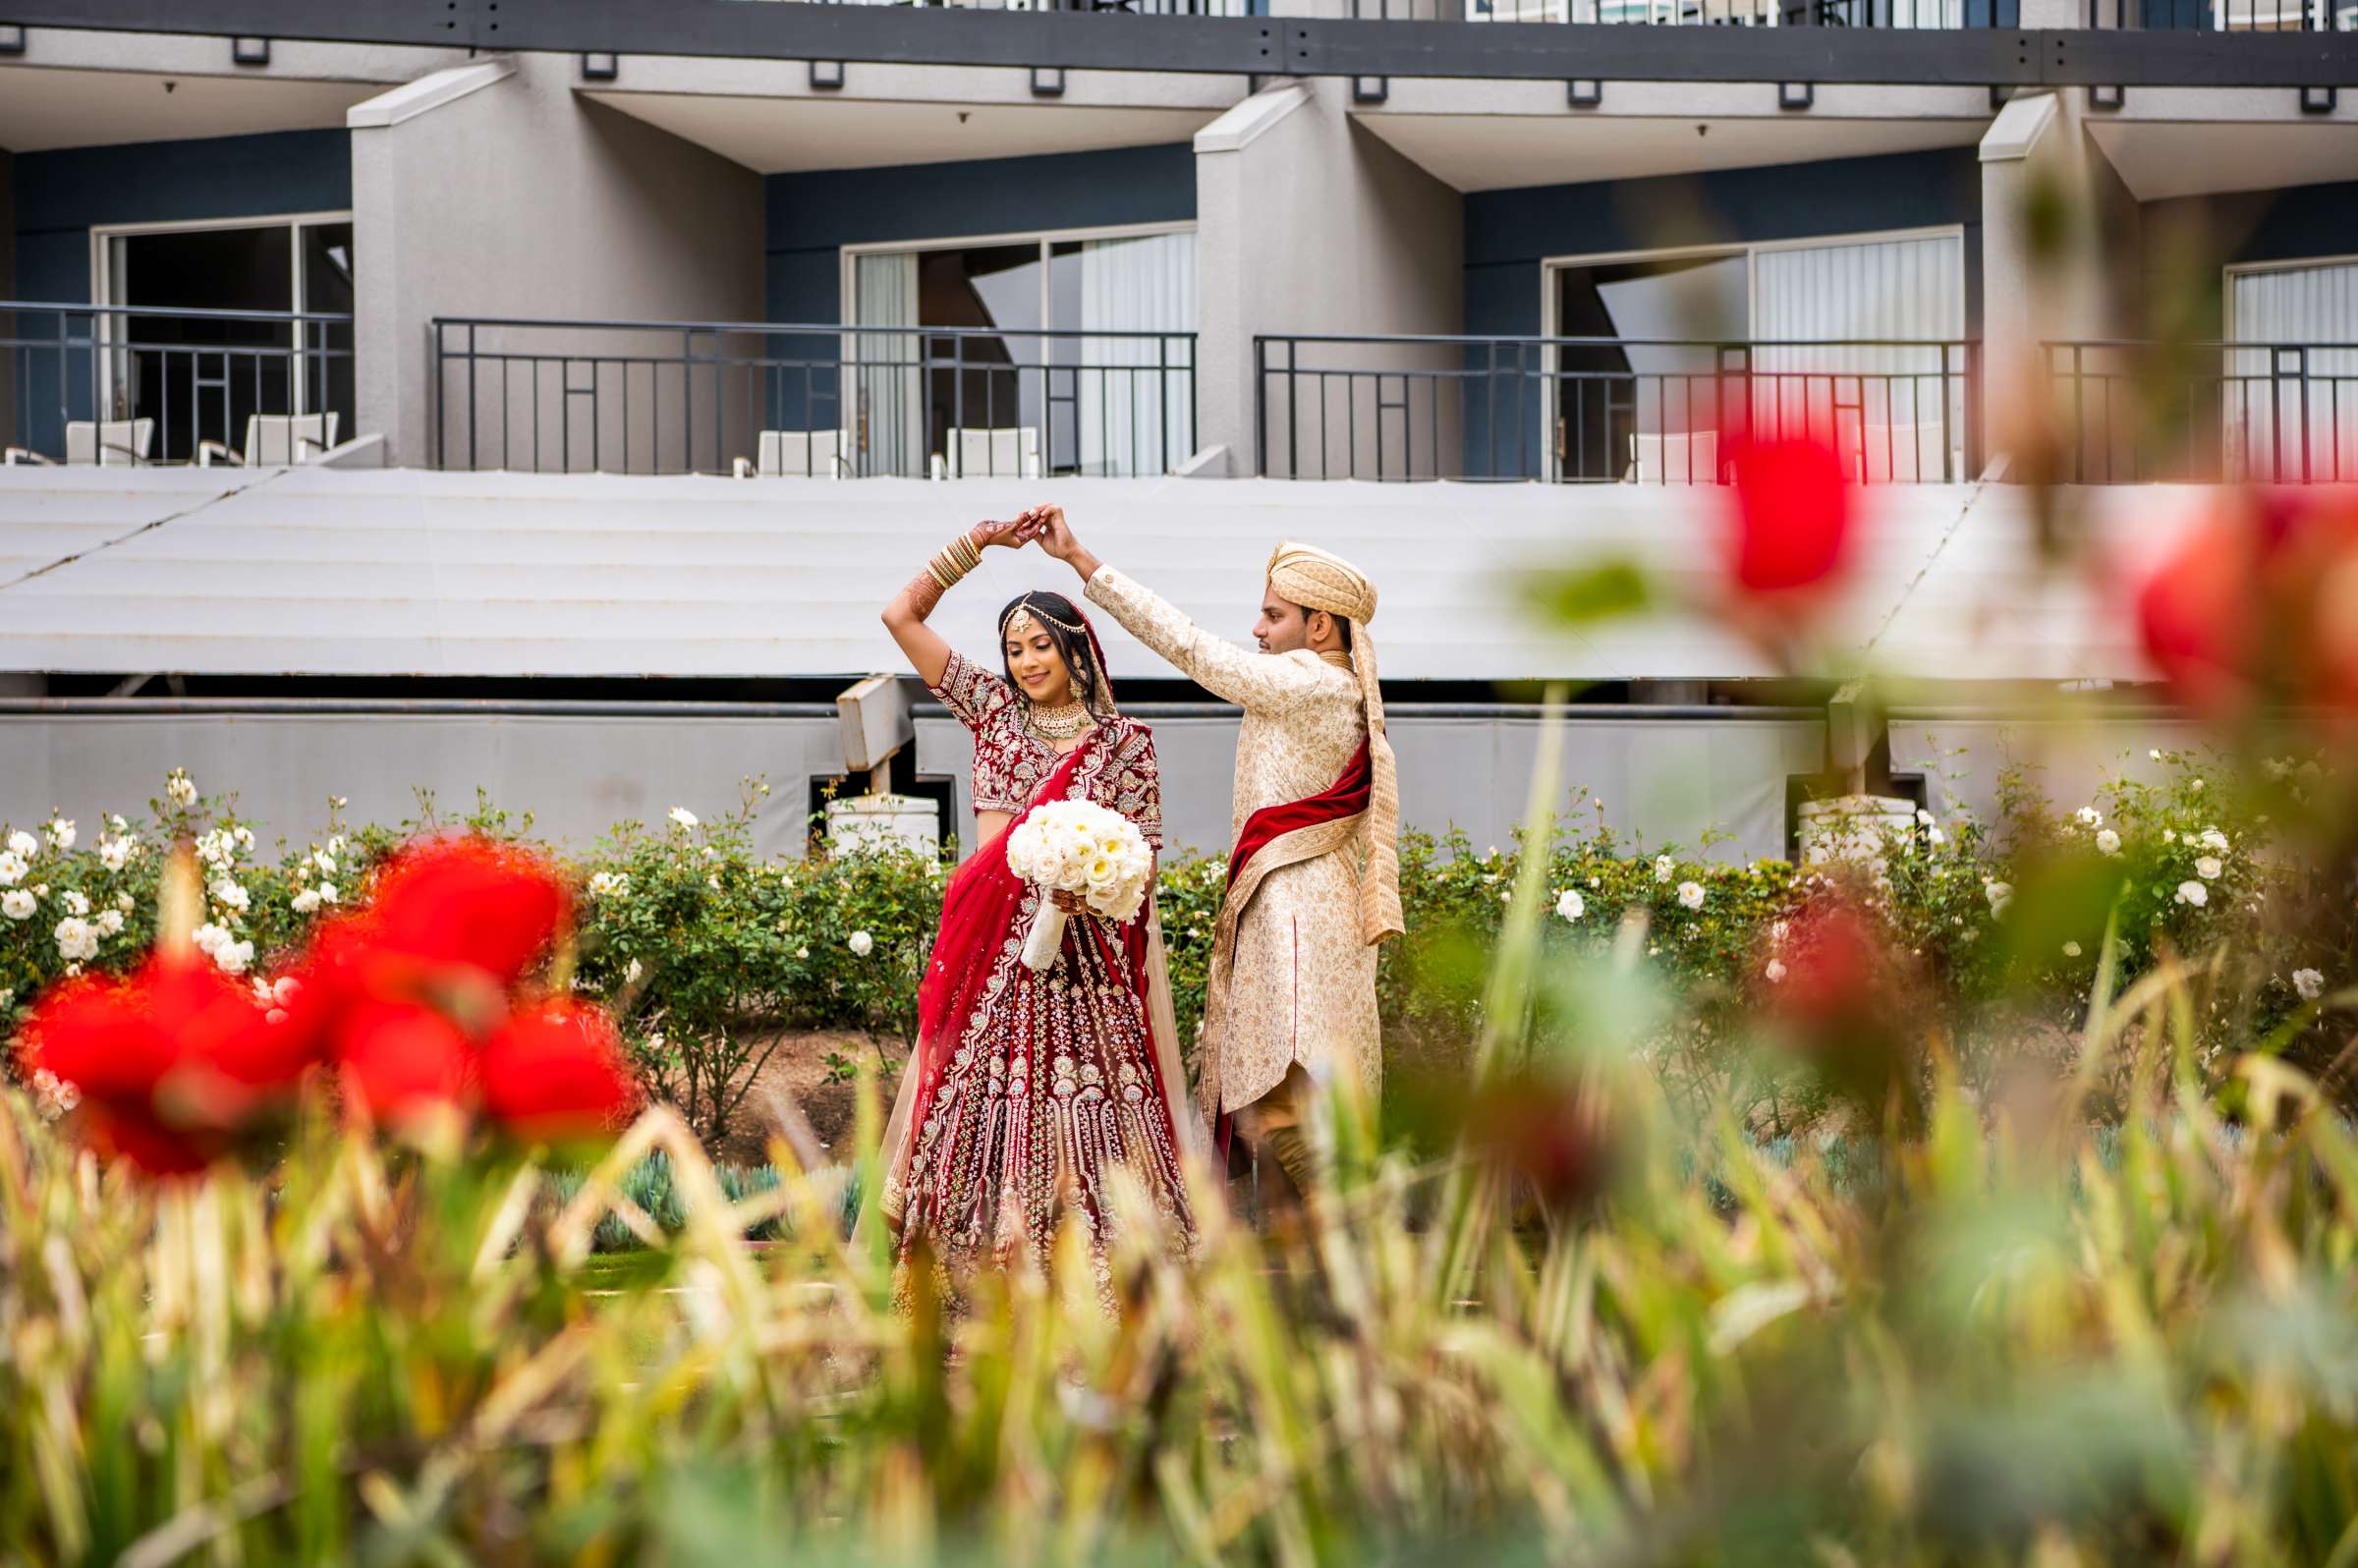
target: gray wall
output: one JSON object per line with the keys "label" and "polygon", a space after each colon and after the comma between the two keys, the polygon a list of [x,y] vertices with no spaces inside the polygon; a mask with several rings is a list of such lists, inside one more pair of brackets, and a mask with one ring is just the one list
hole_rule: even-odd
{"label": "gray wall", "polygon": [[1893,713],[1888,724],[1893,770],[1926,774],[1933,809],[1944,814],[1961,810],[1986,824],[1996,823],[2001,777],[2010,769],[2023,769],[2058,811],[2093,803],[2107,778],[2124,777],[2155,783],[2164,775],[2149,755],[2152,750],[2201,752],[2209,739],[2199,725],[2162,715],[2111,717],[2085,715],[2044,719]]}
{"label": "gray wall", "polygon": [[[421,466],[430,456],[428,321],[436,315],[756,320],[762,311],[762,190],[754,172],[641,122],[574,95],[575,56],[526,55],[509,78],[392,126],[354,130],[352,137],[357,250],[361,257],[358,339],[360,428],[387,436],[389,464]],[[525,347],[542,353],[679,352],[676,336],[657,346],[600,337],[541,338]],[[698,432],[702,465],[750,447],[746,431]],[[525,370],[519,366],[506,408],[512,416],[530,406]],[[552,427],[558,405],[554,366],[543,370],[543,411]],[[445,426],[455,443],[465,435],[464,417],[452,411]],[[664,389],[667,412],[685,408],[676,383]],[[622,397],[660,396],[643,379]],[[482,413],[497,417],[486,374]],[[463,378],[453,374],[443,391],[463,393]],[[622,467],[601,452],[601,467]]]}
{"label": "gray wall", "polygon": [[[1267,90],[1308,92],[1308,100],[1238,148],[1209,151],[1204,141],[1218,135],[1217,123],[1201,137],[1197,158],[1200,284],[1199,445],[1228,447],[1230,475],[1255,473],[1254,335],[1296,333],[1454,333],[1461,329],[1464,286],[1462,197],[1350,120],[1347,78],[1322,78]],[[1444,368],[1453,361],[1424,351],[1384,367]]]}
{"label": "gray wall", "polygon": [[[347,821],[397,822],[418,814],[417,787],[432,790],[445,816],[472,811],[479,786],[498,807],[534,812],[536,834],[586,848],[620,818],[657,821],[675,805],[709,818],[735,808],[744,776],[763,775],[773,789],[757,837],[764,854],[800,854],[810,780],[842,771],[836,721],[824,707],[684,706],[665,712],[648,703],[499,715],[450,704],[370,710],[355,702],[341,711],[183,710],[100,714],[29,709],[0,712],[0,823],[26,826],[59,811],[90,827],[104,812],[139,812],[173,766],[185,766],[206,793],[236,792],[241,812],[296,843],[319,836],[329,795],[348,797]],[[1823,725],[1813,716],[1664,719],[1588,709],[1567,725],[1562,779],[1593,790],[1617,833],[1692,845],[1712,826],[1735,835],[1712,853],[1735,861],[1782,854],[1785,776],[1820,766]],[[1454,715],[1422,707],[1394,715],[1406,821],[1433,831],[1460,826],[1479,849],[1508,845],[1524,811],[1541,729],[1536,716],[1500,709]],[[1236,719],[1203,712],[1157,713],[1147,706],[1163,771],[1167,838],[1175,847],[1216,852],[1228,846]],[[958,779],[959,835],[971,844],[970,738],[953,719],[925,715],[918,720],[918,770]]]}
{"label": "gray wall", "polygon": [[[14,155],[0,147],[0,299],[16,299],[14,172]],[[14,351],[0,351],[0,439],[13,442],[17,428],[15,393],[15,363],[18,357]],[[0,313],[0,338],[12,337],[16,331],[13,313]]]}

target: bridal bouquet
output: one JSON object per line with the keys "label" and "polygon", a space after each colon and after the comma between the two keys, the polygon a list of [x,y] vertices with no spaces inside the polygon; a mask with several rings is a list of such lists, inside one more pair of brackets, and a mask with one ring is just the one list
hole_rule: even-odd
{"label": "bridal bouquet", "polygon": [[[1084,800],[1050,802],[1034,810],[1010,834],[1007,853],[1009,867],[1018,876],[1039,885],[1045,894],[1060,891],[1079,895],[1093,914],[1125,923],[1135,919],[1144,899],[1152,863],[1152,853],[1136,824],[1120,813]],[[1050,968],[1060,948],[1067,915],[1051,898],[1043,897],[1021,955],[1026,965],[1038,972]]]}

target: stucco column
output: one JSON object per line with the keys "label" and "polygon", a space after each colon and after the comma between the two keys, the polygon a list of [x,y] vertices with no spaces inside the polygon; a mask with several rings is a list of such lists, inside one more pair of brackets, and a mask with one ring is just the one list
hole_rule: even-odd
{"label": "stucco column", "polygon": [[[1354,124],[1348,112],[1349,82],[1339,78],[1274,84],[1227,112],[1197,135],[1199,270],[1198,448],[1224,447],[1227,459],[1216,471],[1240,476],[1260,472],[1254,337],[1260,333],[1456,333],[1463,321],[1462,199],[1458,194]],[[1421,358],[1412,351],[1359,352],[1353,364],[1396,367]],[[1271,427],[1269,469],[1283,474],[1283,428]]]}
{"label": "stucco column", "polygon": [[2050,371],[2046,344],[2113,336],[2128,329],[2137,317],[2139,204],[2085,128],[2085,88],[2068,88],[2012,99],[2004,105],[1980,143],[1984,224],[1983,296],[1984,372],[1982,394],[1986,455],[2000,456],[2010,420],[2039,416]]}
{"label": "stucco column", "polygon": [[[479,369],[476,396],[491,400],[495,373],[505,403],[479,403],[469,425],[465,370],[454,367],[437,392],[430,324],[436,316],[758,321],[762,317],[760,177],[741,165],[576,94],[577,59],[569,55],[529,55],[481,60],[435,73],[356,106],[348,113],[354,170],[357,396],[359,432],[384,434],[388,464],[418,468],[434,460],[437,422],[451,464],[470,461],[464,442],[475,434],[474,461],[485,467],[620,467],[615,441],[590,451],[581,440],[585,399],[563,393],[557,363]],[[646,377],[600,400],[593,421],[609,437],[630,426],[633,467],[725,466],[728,454],[749,449],[753,410],[737,406],[701,411],[728,427],[677,428],[682,399],[655,400]],[[681,335],[546,334],[515,335],[507,345],[548,356],[632,353],[678,357]],[[569,401],[576,420],[563,435],[550,409]],[[541,401],[530,414],[527,377],[538,373]]]}

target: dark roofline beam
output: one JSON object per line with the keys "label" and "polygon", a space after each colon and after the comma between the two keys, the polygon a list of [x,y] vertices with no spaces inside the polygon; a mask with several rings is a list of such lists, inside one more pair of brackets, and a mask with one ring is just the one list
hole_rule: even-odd
{"label": "dark roofline beam", "polygon": [[0,0],[0,16],[32,28],[88,28],[535,51],[1309,76],[2034,85],[2325,86],[2358,82],[2358,32],[2248,33],[2127,30],[1761,28],[1148,16],[719,0]]}

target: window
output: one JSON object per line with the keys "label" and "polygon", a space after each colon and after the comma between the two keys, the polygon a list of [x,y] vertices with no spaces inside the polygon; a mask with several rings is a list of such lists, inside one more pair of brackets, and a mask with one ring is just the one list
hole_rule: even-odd
{"label": "window", "polygon": [[1722,441],[1736,434],[1812,434],[1840,446],[1862,479],[1935,479],[1961,476],[1965,397],[1963,236],[1953,231],[1566,260],[1549,267],[1546,302],[1551,336],[1574,340],[1554,346],[1552,453],[1562,478],[1713,483],[1719,476]]}
{"label": "window", "polygon": [[[348,214],[92,231],[103,303],[130,308],[104,320],[103,392],[110,419],[155,419],[157,459],[186,462],[204,439],[241,447],[252,416],[339,413],[345,436],[351,434],[354,388],[351,322],[266,319],[299,311],[349,317],[354,306],[353,225]],[[221,316],[168,312],[246,312]]]}
{"label": "window", "polygon": [[846,352],[858,364],[846,430],[857,473],[1156,475],[1185,460],[1193,451],[1193,338],[1197,302],[1194,231],[1184,227],[846,252],[853,338]]}
{"label": "window", "polygon": [[2228,477],[2280,482],[2338,482],[2358,478],[2358,258],[2231,268],[2226,274],[2229,340],[2241,346],[2224,351],[2220,404]]}

